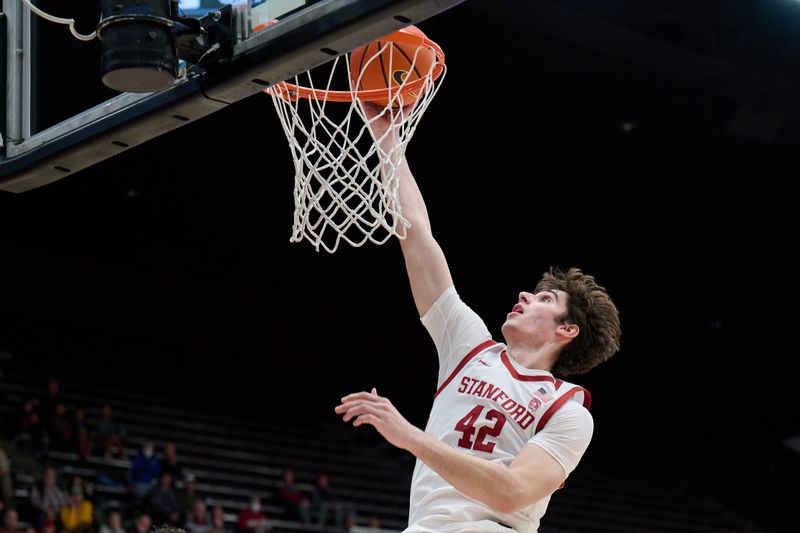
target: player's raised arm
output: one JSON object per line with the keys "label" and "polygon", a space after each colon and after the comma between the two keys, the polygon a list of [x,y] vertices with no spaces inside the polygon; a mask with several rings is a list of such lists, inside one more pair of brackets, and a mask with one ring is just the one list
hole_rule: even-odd
{"label": "player's raised arm", "polygon": [[447,261],[441,248],[433,236],[426,206],[417,184],[405,159],[399,168],[399,196],[403,216],[407,218],[411,224],[405,239],[400,241],[414,300],[420,316],[424,315],[442,292],[453,284]]}
{"label": "player's raised arm", "polygon": [[[425,202],[407,162],[404,157],[399,163],[398,174],[399,198],[402,214],[411,224],[404,239],[400,240],[414,300],[419,314],[423,316],[445,289],[451,286],[453,282],[443,251],[433,236]],[[376,138],[385,137],[381,143],[385,150],[390,150],[394,141],[393,134],[383,136],[389,126],[389,120],[379,115],[384,109],[369,103],[363,103],[367,116],[374,118],[371,127]]]}

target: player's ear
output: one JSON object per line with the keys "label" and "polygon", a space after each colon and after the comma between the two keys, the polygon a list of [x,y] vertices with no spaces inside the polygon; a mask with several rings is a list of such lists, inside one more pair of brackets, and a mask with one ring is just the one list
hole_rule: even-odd
{"label": "player's ear", "polygon": [[566,340],[571,340],[577,337],[580,332],[579,327],[575,324],[565,322],[565,323],[560,324],[557,330],[558,335],[562,336]]}

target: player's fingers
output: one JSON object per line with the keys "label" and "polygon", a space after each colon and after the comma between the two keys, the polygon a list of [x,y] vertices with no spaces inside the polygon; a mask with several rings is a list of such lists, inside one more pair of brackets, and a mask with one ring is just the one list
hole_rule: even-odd
{"label": "player's fingers", "polygon": [[352,402],[347,402],[349,403],[344,403],[340,404],[335,407],[335,412],[341,415],[342,415],[346,414],[348,410],[354,407],[354,403]]}
{"label": "player's fingers", "polygon": [[377,389],[374,387],[373,387],[371,392],[372,396],[377,396],[375,397],[379,396],[377,394]]}
{"label": "player's fingers", "polygon": [[357,427],[363,424],[369,424],[375,426],[377,421],[378,421],[377,417],[371,414],[363,414],[356,418],[356,419],[353,423],[354,426]]}
{"label": "player's fingers", "polygon": [[353,393],[345,396],[341,399],[342,403],[350,402],[357,400],[366,400],[372,399],[376,398],[369,393],[363,391],[361,392]]}
{"label": "player's fingers", "polygon": [[358,406],[353,404],[346,406],[346,408],[339,414],[342,414],[344,422],[348,422],[352,418],[357,415],[356,410],[357,412]]}
{"label": "player's fingers", "polygon": [[368,404],[361,402],[357,403],[359,404],[354,404],[352,407],[348,408],[344,415],[343,420],[346,422],[356,416],[363,414],[367,412],[376,413],[376,411],[374,407]]}
{"label": "player's fingers", "polygon": [[367,101],[360,101],[365,110],[367,110],[369,115],[373,116],[379,114],[383,108],[371,102]]}

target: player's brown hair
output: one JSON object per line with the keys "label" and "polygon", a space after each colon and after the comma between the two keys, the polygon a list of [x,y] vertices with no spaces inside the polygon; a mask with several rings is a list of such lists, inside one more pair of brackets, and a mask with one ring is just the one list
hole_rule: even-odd
{"label": "player's brown hair", "polygon": [[566,271],[552,266],[542,277],[535,289],[536,293],[546,290],[562,290],[568,294],[567,311],[561,321],[578,325],[579,335],[563,348],[552,370],[554,374],[564,375],[585,373],[601,363],[607,360],[619,350],[621,333],[619,314],[606,289],[598,284],[593,276],[585,274],[578,268],[570,268]]}

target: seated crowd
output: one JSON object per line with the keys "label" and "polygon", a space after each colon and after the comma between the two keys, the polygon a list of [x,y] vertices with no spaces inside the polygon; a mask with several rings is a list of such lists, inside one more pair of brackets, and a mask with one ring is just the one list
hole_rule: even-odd
{"label": "seated crowd", "polygon": [[[10,470],[6,456],[0,447],[0,513],[2,517],[1,533],[149,533],[152,527],[166,525],[183,528],[188,533],[265,533],[277,530],[265,512],[259,494],[252,494],[247,505],[238,511],[236,520],[226,524],[224,508],[212,504],[196,493],[196,477],[179,463],[175,443],[165,442],[159,457],[153,441],[144,441],[130,463],[126,480],[117,479],[101,466],[93,483],[86,482],[80,475],[60,473],[51,465],[49,451],[72,452],[85,462],[91,456],[125,460],[125,442],[127,434],[122,424],[114,418],[111,406],[103,403],[98,419],[88,419],[85,406],[74,407],[60,398],[58,380],[50,380],[45,398],[25,400],[13,428],[4,428],[13,448],[34,458],[43,467],[41,476],[31,487],[26,501],[15,501]],[[355,523],[355,515],[331,492],[329,474],[319,471],[312,491],[298,489],[293,469],[285,468],[279,488],[274,491],[270,503],[283,509],[281,520],[331,527],[347,532]],[[96,494],[95,485],[117,486],[114,499]],[[371,517],[370,525],[379,526],[377,517]]]}

